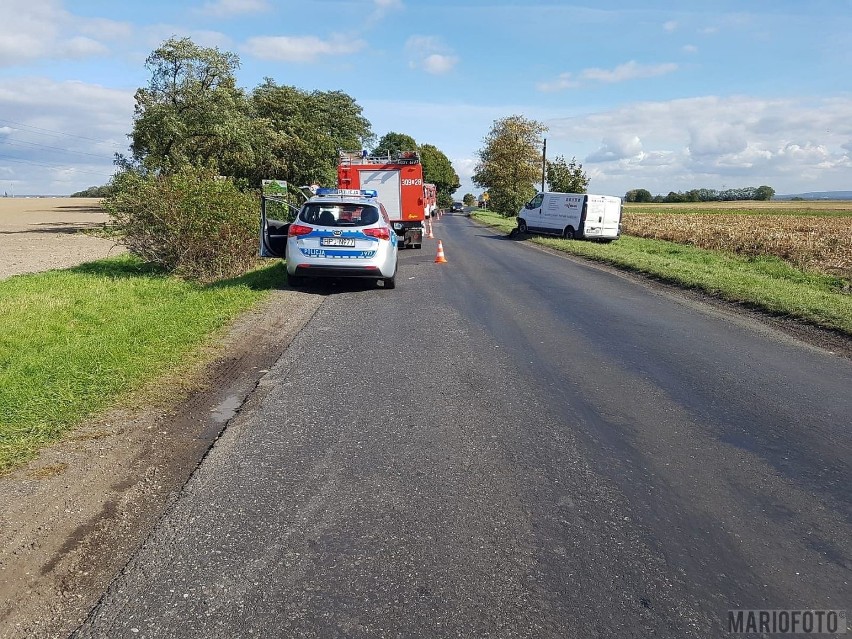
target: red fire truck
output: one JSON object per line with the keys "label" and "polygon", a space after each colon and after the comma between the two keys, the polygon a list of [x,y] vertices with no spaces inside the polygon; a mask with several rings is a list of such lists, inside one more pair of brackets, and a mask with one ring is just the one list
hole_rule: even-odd
{"label": "red fire truck", "polygon": [[397,155],[371,156],[365,151],[341,151],[338,168],[338,188],[347,189],[372,189],[377,191],[379,200],[387,211],[400,242],[401,247],[421,248],[424,230],[423,225],[426,207],[422,166],[418,155],[414,152],[404,152]]}

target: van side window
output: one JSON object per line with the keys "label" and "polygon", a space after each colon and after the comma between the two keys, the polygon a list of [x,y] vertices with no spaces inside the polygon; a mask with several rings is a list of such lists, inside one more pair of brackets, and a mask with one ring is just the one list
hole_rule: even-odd
{"label": "van side window", "polygon": [[527,209],[533,209],[538,208],[541,206],[543,199],[543,194],[539,194],[531,200],[526,206]]}

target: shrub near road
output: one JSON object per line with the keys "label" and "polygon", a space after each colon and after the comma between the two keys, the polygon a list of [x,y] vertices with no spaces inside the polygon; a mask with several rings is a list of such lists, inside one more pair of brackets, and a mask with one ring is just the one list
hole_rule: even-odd
{"label": "shrub near road", "polygon": [[212,170],[185,166],[171,174],[141,174],[128,169],[116,176],[113,183],[113,192],[103,203],[123,237],[122,242],[136,255],[182,277],[204,282],[240,276],[257,263],[258,225],[260,202],[256,192],[240,190],[232,179],[218,179]]}
{"label": "shrub near road", "polygon": [[[703,249],[687,244],[624,235],[621,239],[610,244],[531,236],[531,241],[559,250],[647,274],[662,280],[702,291],[726,300],[742,303],[774,314],[802,319],[812,324],[838,330],[852,336],[852,298],[849,280],[826,273],[804,270],[774,255],[763,254],[754,256],[740,255],[727,251]],[[516,218],[506,218],[490,212],[478,211],[474,217],[507,233],[516,227]]]}

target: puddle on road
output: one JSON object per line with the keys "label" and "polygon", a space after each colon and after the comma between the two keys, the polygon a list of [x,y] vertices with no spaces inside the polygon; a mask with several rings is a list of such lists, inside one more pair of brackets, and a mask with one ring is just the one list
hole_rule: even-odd
{"label": "puddle on road", "polygon": [[213,421],[220,425],[224,424],[234,416],[242,403],[242,399],[235,395],[231,395],[212,409],[210,414]]}

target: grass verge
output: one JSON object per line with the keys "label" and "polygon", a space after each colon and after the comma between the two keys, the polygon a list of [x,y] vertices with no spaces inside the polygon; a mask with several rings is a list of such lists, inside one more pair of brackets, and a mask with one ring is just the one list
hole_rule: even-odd
{"label": "grass verge", "polygon": [[[852,296],[844,291],[850,282],[834,276],[801,270],[774,256],[743,257],[666,241],[625,236],[610,244],[605,244],[532,236],[531,241],[551,248],[649,275],[661,280],[705,292],[726,300],[744,304],[773,314],[793,317],[852,335]],[[508,233],[517,226],[515,219],[480,211],[473,216],[484,223]]]}
{"label": "grass verge", "polygon": [[56,439],[85,418],[114,404],[119,397],[143,387],[152,377],[190,365],[197,350],[218,329],[265,297],[283,278],[280,265],[266,267],[238,278],[203,286],[172,278],[128,255],[87,263],[71,269],[18,276],[0,282],[0,474],[33,457],[41,446]]}

